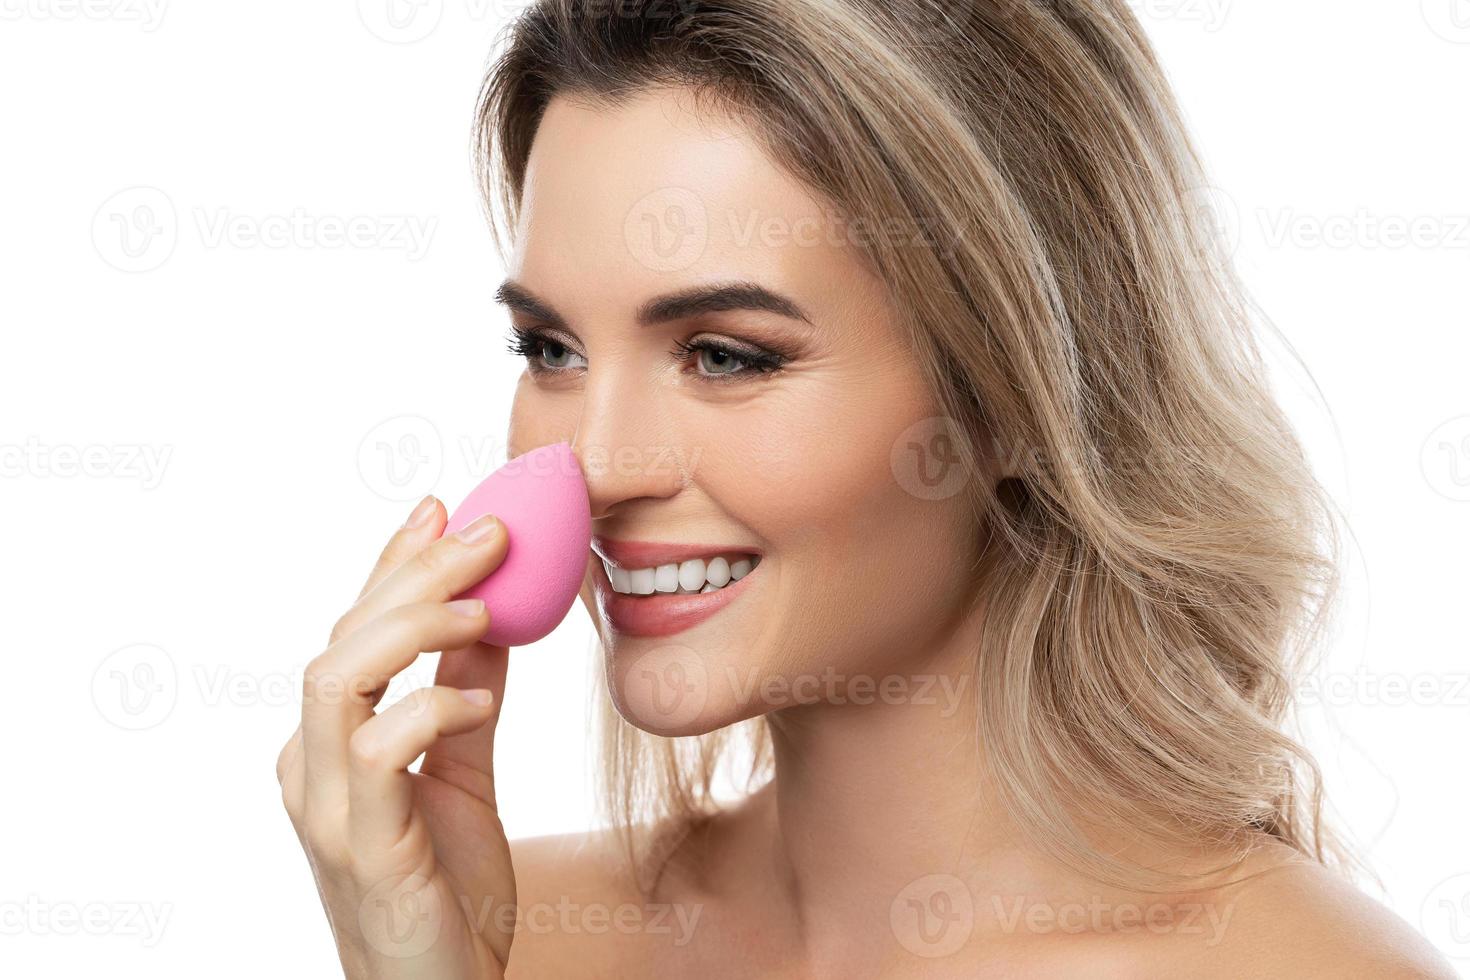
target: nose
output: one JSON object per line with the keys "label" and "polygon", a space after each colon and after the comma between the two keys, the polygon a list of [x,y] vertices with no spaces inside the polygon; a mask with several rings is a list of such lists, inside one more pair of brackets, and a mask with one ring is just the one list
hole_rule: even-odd
{"label": "nose", "polygon": [[584,388],[583,401],[576,434],[570,444],[581,465],[588,488],[592,517],[596,520],[628,510],[633,502],[666,499],[676,495],[686,484],[687,467],[683,465],[682,449],[673,437],[676,430],[655,386],[630,376],[636,372],[589,370]]}

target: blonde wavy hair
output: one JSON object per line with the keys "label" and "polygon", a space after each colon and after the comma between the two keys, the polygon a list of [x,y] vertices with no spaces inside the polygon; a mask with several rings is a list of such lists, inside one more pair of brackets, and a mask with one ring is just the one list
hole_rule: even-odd
{"label": "blonde wavy hair", "polygon": [[[1100,880],[1140,882],[1151,870],[1100,849],[1078,823],[1079,815],[1175,843],[1246,849],[1263,833],[1326,865],[1348,855],[1325,825],[1318,767],[1288,730],[1295,674],[1325,631],[1338,583],[1338,516],[1272,394],[1253,326],[1259,314],[1235,276],[1210,209],[1210,189],[1158,60],[1126,0],[540,0],[511,23],[480,91],[473,147],[497,249],[515,226],[530,148],[544,109],[556,94],[611,107],[650,86],[687,87],[701,103],[747,120],[773,159],[840,209],[880,227],[925,228],[929,246],[873,235],[863,254],[896,298],[894,309],[970,468],[997,451],[1020,469],[997,487],[970,481],[977,524],[994,536],[983,570],[986,628],[975,658],[981,739],[1004,804],[1041,849]],[[718,808],[713,787],[721,758],[747,735],[753,785],[770,772],[770,730],[764,717],[698,738],[664,739],[634,729],[603,698],[608,812],[635,856],[637,827],[693,827]]]}

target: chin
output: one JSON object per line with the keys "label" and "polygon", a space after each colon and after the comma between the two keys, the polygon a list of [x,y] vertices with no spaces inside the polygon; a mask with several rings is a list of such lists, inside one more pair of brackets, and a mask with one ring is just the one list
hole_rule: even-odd
{"label": "chin", "polygon": [[580,597],[592,618],[604,660],[608,692],[619,715],[644,732],[670,737],[705,734],[766,712],[760,688],[773,636],[779,635],[779,562],[762,560],[748,574],[717,592],[698,595],[625,595],[614,591],[601,561],[592,562]]}
{"label": "chin", "polygon": [[610,643],[605,642],[605,672],[609,694],[618,713],[632,725],[651,734],[669,737],[703,735],[765,712],[758,696],[758,686],[742,695],[742,679],[751,674],[750,662],[752,651],[740,650],[737,662],[726,660],[727,647],[714,638],[703,649],[695,636],[676,638],[613,637]]}

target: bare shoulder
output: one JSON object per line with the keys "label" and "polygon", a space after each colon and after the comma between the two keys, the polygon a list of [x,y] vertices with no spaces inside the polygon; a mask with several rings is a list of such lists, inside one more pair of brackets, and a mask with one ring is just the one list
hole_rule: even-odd
{"label": "bare shoulder", "polygon": [[1206,901],[1216,903],[1221,923],[1220,941],[1210,957],[1225,976],[1251,976],[1416,978],[1420,980],[1455,980],[1457,974],[1429,942],[1397,914],[1353,885],[1345,876],[1306,859],[1285,853],[1267,851],[1246,870],[1243,880],[1207,894]]}
{"label": "bare shoulder", "polygon": [[[621,854],[620,843],[613,832],[603,830],[523,838],[511,841],[510,845],[519,894],[523,900],[529,897],[543,898],[550,894],[570,890],[586,893],[595,892],[604,897],[617,890],[625,869],[620,864]],[[631,877],[625,887],[632,886]]]}
{"label": "bare shoulder", "polygon": [[694,925],[686,906],[646,895],[638,888],[620,836],[613,831],[600,831],[526,838],[510,841],[517,888],[517,922],[508,971],[509,978],[650,977],[650,964],[678,955],[693,936]]}
{"label": "bare shoulder", "polygon": [[616,864],[617,850],[615,835],[606,831],[587,832],[524,838],[509,842],[517,888],[515,933],[507,973],[509,977],[575,977],[586,974],[592,964],[601,962],[604,969],[617,954],[630,952],[615,941],[618,935],[614,930],[609,941],[611,910],[631,900],[628,885],[621,883]]}

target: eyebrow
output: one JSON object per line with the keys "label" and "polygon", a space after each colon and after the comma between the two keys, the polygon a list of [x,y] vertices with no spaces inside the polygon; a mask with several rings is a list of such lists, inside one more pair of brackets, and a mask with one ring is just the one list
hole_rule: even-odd
{"label": "eyebrow", "polygon": [[[706,313],[736,310],[763,311],[811,324],[811,320],[796,303],[784,296],[750,281],[737,281],[690,288],[650,299],[641,305],[636,316],[636,322],[642,327],[689,318]],[[566,320],[550,306],[513,279],[507,279],[496,291],[495,300],[511,309],[541,320],[561,329],[569,329]]]}

